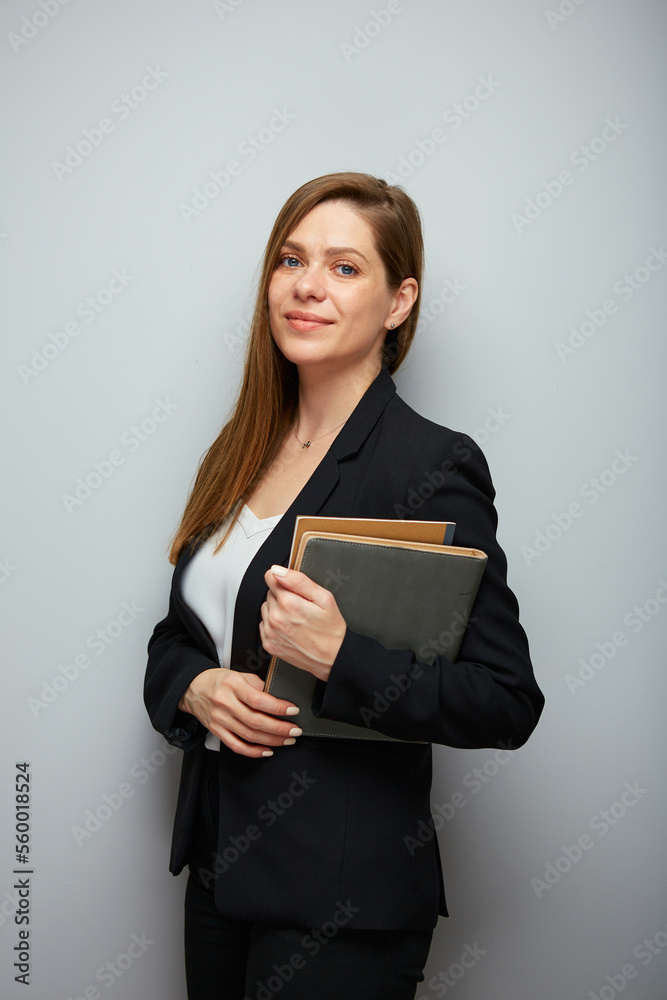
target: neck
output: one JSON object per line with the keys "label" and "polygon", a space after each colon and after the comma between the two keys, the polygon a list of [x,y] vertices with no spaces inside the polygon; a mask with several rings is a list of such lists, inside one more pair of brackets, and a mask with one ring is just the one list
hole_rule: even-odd
{"label": "neck", "polygon": [[333,373],[329,370],[325,375],[303,365],[299,370],[299,404],[297,422],[297,432],[300,439],[313,438],[327,434],[347,419],[379,372],[381,365],[368,362],[363,369],[354,372],[344,371]]}

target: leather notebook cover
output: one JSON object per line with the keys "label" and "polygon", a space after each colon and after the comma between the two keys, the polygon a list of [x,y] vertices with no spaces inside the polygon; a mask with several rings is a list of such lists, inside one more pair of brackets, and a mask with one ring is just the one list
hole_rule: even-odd
{"label": "leather notebook cover", "polygon": [[[388,649],[414,649],[420,662],[433,663],[437,650],[452,660],[456,658],[486,562],[486,555],[481,551],[433,543],[359,536],[347,533],[308,530],[302,533],[290,564],[333,593],[346,623],[354,631],[378,640]],[[317,681],[309,672],[299,669],[273,656],[264,688],[275,696],[291,701],[301,707],[297,721],[304,735],[372,740],[401,741],[364,726],[361,714],[359,726],[313,716],[311,707]],[[391,524],[404,526],[412,522],[395,521]],[[371,704],[362,707],[372,710]]]}

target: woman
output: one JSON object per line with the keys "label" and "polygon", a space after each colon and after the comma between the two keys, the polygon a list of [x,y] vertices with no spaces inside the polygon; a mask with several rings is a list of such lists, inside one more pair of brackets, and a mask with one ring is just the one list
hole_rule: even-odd
{"label": "woman", "polygon": [[[190,867],[186,899],[186,968],[190,998],[327,998],[408,1000],[420,981],[437,915],[446,913],[436,840],[416,836],[430,817],[431,749],[426,740],[457,747],[518,747],[526,741],[543,709],[515,599],[505,581],[505,558],[495,539],[494,493],[486,464],[474,441],[420,417],[397,396],[391,376],[406,355],[416,329],[422,265],[422,239],[418,211],[404,191],[362,173],[341,173],[318,178],[296,190],[279,214],[267,245],[240,394],[232,415],[203,460],[171,552],[175,567],[169,611],[150,641],[145,693],[153,725],[184,752],[170,871]],[[386,650],[375,640],[348,630],[332,593],[286,567],[296,514],[456,521],[457,544],[483,549],[489,560],[456,664],[439,648],[433,665],[419,664],[414,652]],[[297,708],[262,691],[270,655],[277,654],[319,679],[316,713],[357,725],[393,673],[412,678],[405,692],[373,721],[373,727],[406,743],[303,737],[298,727]]]}

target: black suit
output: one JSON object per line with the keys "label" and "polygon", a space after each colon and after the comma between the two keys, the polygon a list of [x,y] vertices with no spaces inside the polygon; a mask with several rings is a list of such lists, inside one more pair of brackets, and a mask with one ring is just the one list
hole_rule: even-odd
{"label": "black suit", "polygon": [[[235,609],[232,655],[232,668],[264,674],[268,661],[259,641],[260,608],[266,596],[265,571],[272,563],[287,564],[295,516],[305,514],[456,521],[456,544],[483,549],[489,560],[456,664],[439,654],[433,665],[416,669],[407,691],[369,724],[391,736],[469,748],[523,745],[539,718],[544,699],[535,681],[514,595],[505,584],[506,560],[495,538],[494,492],[484,458],[473,440],[422,418],[397,396],[392,378],[384,369],[367,391],[314,474],[253,559],[242,582]],[[359,909],[348,925],[359,928],[423,928],[433,926],[445,907],[436,837],[417,848],[407,846],[430,815],[431,747],[414,743],[373,743],[300,737],[294,746],[277,748],[273,757],[257,760],[234,754],[224,746],[219,756],[221,793],[219,850],[221,871],[215,881],[216,905],[229,916],[315,926],[329,920],[341,900]],[[180,577],[192,553],[183,553],[175,569],[168,616],[157,625],[150,643],[145,692],[147,708],[156,729],[185,750],[170,869],[177,874],[187,861],[190,833],[203,757],[205,731],[199,721],[176,706],[194,676],[219,662],[209,634],[180,597]],[[362,726],[361,707],[369,708],[395,675],[406,675],[417,658],[409,651],[387,651],[376,641],[348,631],[326,684],[318,684],[319,713]]]}

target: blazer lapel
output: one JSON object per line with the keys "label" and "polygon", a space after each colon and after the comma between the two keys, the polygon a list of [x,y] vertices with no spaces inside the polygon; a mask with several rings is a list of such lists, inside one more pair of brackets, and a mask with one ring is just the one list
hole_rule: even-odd
{"label": "blazer lapel", "polygon": [[338,464],[335,458],[328,452],[300,493],[264,542],[249,565],[240,586],[235,607],[231,665],[235,669],[260,673],[268,664],[270,658],[258,643],[258,629],[261,616],[261,606],[265,599],[267,590],[264,574],[273,563],[287,565],[290,551],[296,515],[307,511],[318,512],[338,482]]}
{"label": "blazer lapel", "polygon": [[[309,480],[258,551],[248,567],[241,583],[235,607],[231,664],[234,669],[250,672],[263,673],[271,659],[258,642],[258,629],[261,616],[261,606],[265,599],[267,590],[263,574],[273,564],[288,564],[295,521],[298,514],[318,515],[339,482],[339,462],[357,451],[363,444],[396,390],[392,378],[386,369],[382,369],[362,398]],[[344,516],[349,511],[341,511]]]}

